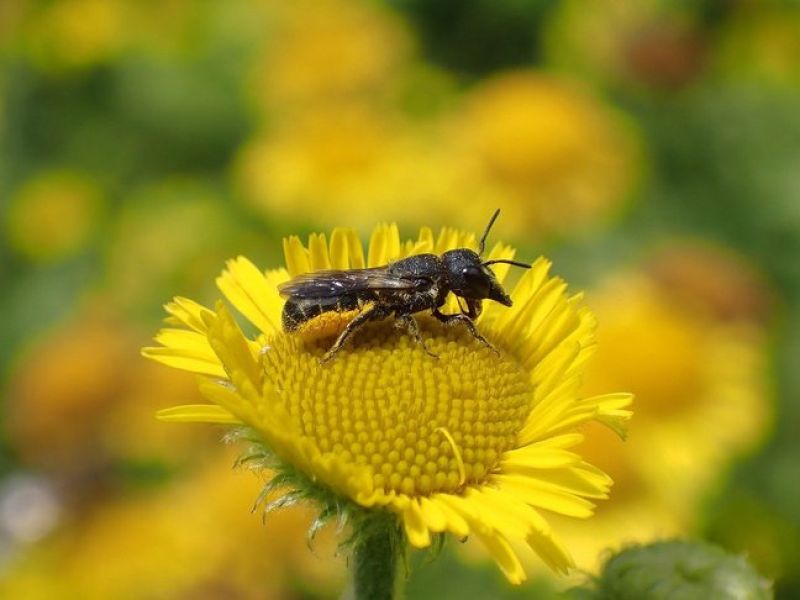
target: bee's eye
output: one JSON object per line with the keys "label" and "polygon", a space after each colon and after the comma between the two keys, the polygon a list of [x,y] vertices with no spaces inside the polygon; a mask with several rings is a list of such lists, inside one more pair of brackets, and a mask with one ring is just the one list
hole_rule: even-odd
{"label": "bee's eye", "polygon": [[481,271],[476,267],[472,266],[468,266],[463,269],[462,273],[466,279],[477,279],[482,277]]}
{"label": "bee's eye", "polygon": [[462,274],[471,297],[483,298],[488,297],[490,289],[490,281],[486,276],[479,268],[472,266],[468,266],[463,269]]}

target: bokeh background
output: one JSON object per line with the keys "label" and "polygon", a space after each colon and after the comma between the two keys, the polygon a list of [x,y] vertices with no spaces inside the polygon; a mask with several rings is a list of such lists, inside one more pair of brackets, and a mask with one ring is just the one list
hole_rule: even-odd
{"label": "bokeh background", "polygon": [[[295,507],[262,517],[250,511],[263,480],[249,471],[231,469],[237,448],[224,447],[219,428],[162,425],[152,418],[157,408],[198,399],[193,377],[145,362],[138,353],[159,325],[162,304],[177,293],[213,302],[215,277],[227,258],[244,253],[264,267],[280,265],[282,235],[356,226],[365,237],[378,221],[396,221],[409,237],[422,225],[482,229],[494,207],[504,211],[493,235],[516,245],[522,259],[547,254],[574,290],[583,289],[600,319],[600,351],[586,382],[586,391],[631,390],[637,397],[629,440],[623,444],[599,429],[590,433],[585,452],[618,482],[591,521],[557,523],[583,570],[592,572],[609,549],[674,535],[705,539],[746,555],[774,582],[777,598],[800,598],[800,39],[800,3],[787,0],[602,1],[556,0],[2,0],[0,12],[0,596],[7,598],[336,598],[346,590],[346,561],[336,553],[334,530],[306,543],[310,512]],[[409,598],[553,598],[564,586],[531,562],[531,582],[512,591],[471,544],[450,543],[437,562],[412,555]]]}

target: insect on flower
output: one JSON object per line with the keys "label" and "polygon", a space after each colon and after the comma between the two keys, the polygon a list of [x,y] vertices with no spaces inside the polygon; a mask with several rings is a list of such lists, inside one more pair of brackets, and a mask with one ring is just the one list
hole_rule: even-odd
{"label": "insect on flower", "polygon": [[[360,269],[319,271],[300,275],[278,286],[279,293],[286,299],[282,313],[283,328],[288,333],[297,331],[302,325],[327,312],[357,311],[356,316],[349,322],[323,357],[321,362],[326,362],[335,356],[351,335],[368,322],[393,316],[398,327],[405,328],[430,356],[439,358],[426,347],[414,314],[426,310],[444,324],[451,325],[462,323],[472,335],[496,353],[495,349],[477,329],[473,321],[481,314],[483,299],[490,299],[509,307],[513,302],[488,266],[503,263],[530,269],[529,264],[506,259],[482,261],[486,238],[499,213],[499,208],[492,216],[480,240],[478,253],[466,247],[450,250],[439,256],[427,253],[410,256],[379,267]],[[440,311],[450,291],[465,302],[466,310],[456,314],[445,314]]]}

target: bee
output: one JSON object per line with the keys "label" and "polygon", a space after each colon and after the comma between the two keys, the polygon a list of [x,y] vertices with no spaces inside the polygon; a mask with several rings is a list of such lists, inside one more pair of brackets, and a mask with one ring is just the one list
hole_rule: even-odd
{"label": "bee", "polygon": [[[510,307],[513,302],[488,266],[501,263],[530,269],[529,264],[506,259],[482,260],[486,239],[499,214],[499,208],[493,214],[480,240],[478,253],[466,247],[448,251],[440,256],[428,253],[413,255],[379,267],[347,270],[330,270],[302,274],[278,286],[279,293],[286,299],[282,313],[282,326],[287,333],[296,332],[302,325],[327,312],[356,311],[356,316],[350,320],[320,361],[324,363],[332,359],[356,331],[368,322],[381,320],[393,315],[397,327],[405,329],[430,356],[439,358],[427,348],[414,314],[429,310],[434,318],[447,325],[462,324],[477,339],[497,354],[495,349],[476,327],[474,321],[481,313],[483,300],[489,299]],[[460,314],[444,314],[440,311],[450,291],[459,298]],[[460,304],[463,298],[466,309]]]}

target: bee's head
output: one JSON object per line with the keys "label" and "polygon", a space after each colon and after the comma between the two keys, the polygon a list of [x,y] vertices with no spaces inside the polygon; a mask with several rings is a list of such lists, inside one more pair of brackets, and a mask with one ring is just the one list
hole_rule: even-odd
{"label": "bee's head", "polygon": [[473,299],[489,299],[494,300],[506,306],[512,306],[512,300],[504,290],[494,274],[489,268],[490,264],[504,263],[527,268],[531,266],[527,264],[505,259],[482,261],[481,256],[485,248],[485,241],[492,226],[499,214],[499,208],[492,216],[480,240],[478,252],[465,248],[445,252],[442,256],[442,260],[445,266],[449,285],[452,292],[461,297]]}
{"label": "bee's head", "polygon": [[482,262],[480,256],[472,250],[464,248],[445,252],[442,256],[442,260],[445,266],[450,290],[460,297],[474,299],[490,299],[511,307],[512,301],[488,266]]}

